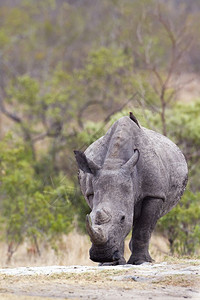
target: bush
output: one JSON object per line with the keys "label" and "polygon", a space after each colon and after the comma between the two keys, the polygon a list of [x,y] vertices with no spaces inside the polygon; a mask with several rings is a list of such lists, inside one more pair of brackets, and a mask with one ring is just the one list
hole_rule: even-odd
{"label": "bush", "polygon": [[190,255],[197,254],[199,249],[200,243],[200,227],[199,223],[200,219],[200,193],[195,194],[188,190],[187,190],[183,196],[179,204],[170,212],[158,221],[158,227],[167,237],[169,241],[170,245],[170,249],[172,254],[177,253],[181,255]]}
{"label": "bush", "polygon": [[42,239],[53,243],[63,233],[68,233],[71,228],[72,221],[74,217],[74,212],[69,198],[69,191],[67,188],[68,182],[65,177],[56,178],[54,185],[45,185],[35,173],[34,164],[31,157],[32,157],[28,148],[24,146],[23,142],[15,140],[11,135],[7,135],[5,139],[0,144],[0,177],[1,207],[1,219],[4,220],[4,228],[9,250],[11,256],[16,249],[25,239],[29,239],[34,243],[39,254],[40,254],[39,243]]}

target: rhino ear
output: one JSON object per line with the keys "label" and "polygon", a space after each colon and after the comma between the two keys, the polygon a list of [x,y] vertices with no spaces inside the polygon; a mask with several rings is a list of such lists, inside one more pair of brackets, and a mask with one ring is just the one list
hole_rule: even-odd
{"label": "rhino ear", "polygon": [[122,169],[129,173],[130,175],[133,171],[133,169],[135,165],[136,165],[139,159],[140,155],[140,153],[138,149],[134,149],[134,153],[130,159],[122,166]]}
{"label": "rhino ear", "polygon": [[79,151],[74,151],[75,156],[79,169],[81,169],[83,172],[88,173],[95,175],[96,173],[100,168],[100,167],[88,158],[86,156],[83,152]]}

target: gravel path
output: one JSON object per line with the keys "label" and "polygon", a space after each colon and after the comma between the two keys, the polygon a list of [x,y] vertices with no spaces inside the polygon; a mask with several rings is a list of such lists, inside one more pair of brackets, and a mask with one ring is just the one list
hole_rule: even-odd
{"label": "gravel path", "polygon": [[107,299],[111,300],[118,299],[184,299],[200,299],[200,260],[182,260],[177,263],[165,262],[158,264],[152,264],[146,263],[139,266],[134,266],[130,265],[109,267],[69,266],[24,267],[0,269],[0,299],[53,299]]}

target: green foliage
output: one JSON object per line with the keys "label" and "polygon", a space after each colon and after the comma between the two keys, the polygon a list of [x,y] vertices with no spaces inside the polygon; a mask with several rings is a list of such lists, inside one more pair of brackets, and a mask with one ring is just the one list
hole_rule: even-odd
{"label": "green foliage", "polygon": [[84,130],[81,131],[77,136],[77,138],[79,142],[80,147],[86,148],[87,147],[94,142],[99,138],[104,135],[105,131],[105,125],[100,122],[101,123],[95,123],[90,121],[85,124]]}
{"label": "green foliage", "polygon": [[0,47],[3,48],[5,46],[9,43],[9,38],[6,33],[4,29],[1,29],[0,32]]}
{"label": "green foliage", "polygon": [[200,216],[200,194],[199,192],[195,194],[188,190],[187,190],[181,200],[179,204],[170,212],[159,220],[158,226],[161,231],[165,233],[170,243],[170,249],[173,255],[176,252],[181,255],[191,255],[195,254],[199,250],[200,242],[200,228],[199,224]]}
{"label": "green foliage", "polygon": [[133,92],[132,81],[133,73],[132,75],[133,63],[133,58],[126,54],[119,48],[102,47],[97,50],[90,51],[87,57],[84,62],[84,67],[78,71],[75,72],[78,80],[77,83],[81,89],[82,102],[96,101],[103,111],[106,111],[106,109],[114,108],[115,104],[121,99],[123,99]]}
{"label": "green foliage", "polygon": [[185,104],[178,103],[172,108],[174,109],[167,112],[167,121],[169,136],[172,140],[179,145],[186,157],[189,167],[189,177],[190,187],[194,193],[199,191],[200,162],[199,148],[200,142],[200,102],[199,100]]}
{"label": "green foliage", "polygon": [[106,79],[106,75],[109,76],[114,75],[116,76],[119,71],[120,73],[120,69],[124,69],[125,68],[129,69],[131,64],[132,65],[133,65],[133,61],[125,55],[123,51],[119,49],[115,49],[103,47],[96,51],[91,51],[88,58],[88,63],[86,67],[86,70],[88,74],[88,77],[92,78],[94,76],[98,79],[102,78],[102,77]]}
{"label": "green foliage", "polygon": [[7,135],[5,139],[0,144],[0,178],[1,184],[0,189],[2,196],[1,202],[2,216],[5,222],[5,232],[7,241],[19,244],[26,238],[39,241],[45,239],[51,241],[56,240],[60,234],[69,232],[73,218],[73,211],[72,206],[69,200],[69,193],[67,189],[67,183],[66,178],[57,178],[58,186],[46,185],[35,176],[35,172],[29,149],[28,149],[21,140],[16,141],[11,135]]}
{"label": "green foliage", "polygon": [[15,84],[9,87],[8,94],[9,97],[11,101],[18,101],[19,103],[20,104],[32,106],[37,101],[39,90],[39,86],[38,82],[34,79],[27,75],[23,75],[23,76],[18,77]]}
{"label": "green foliage", "polygon": [[[200,145],[200,102],[198,99],[197,101],[186,104],[178,103],[174,106],[173,110],[173,114],[168,113],[168,124],[169,130],[179,138],[181,142],[186,142],[188,147],[195,147]],[[174,130],[176,127],[176,131]]]}

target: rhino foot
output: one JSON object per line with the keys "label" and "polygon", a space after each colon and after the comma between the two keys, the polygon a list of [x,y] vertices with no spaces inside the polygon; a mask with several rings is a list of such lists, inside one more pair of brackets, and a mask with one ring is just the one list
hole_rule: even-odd
{"label": "rhino foot", "polygon": [[112,266],[121,265],[125,265],[126,263],[125,259],[123,258],[119,258],[121,259],[111,262],[100,263],[99,266]]}
{"label": "rhino foot", "polygon": [[151,256],[149,255],[138,257],[131,255],[131,256],[128,261],[127,264],[139,265],[145,263],[145,262],[149,262],[151,263],[155,261],[151,258]]}

